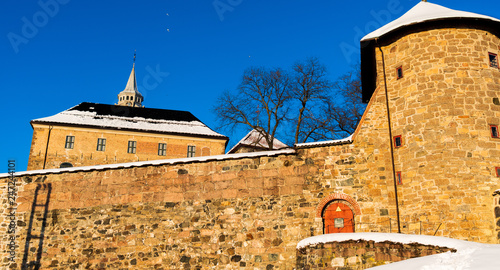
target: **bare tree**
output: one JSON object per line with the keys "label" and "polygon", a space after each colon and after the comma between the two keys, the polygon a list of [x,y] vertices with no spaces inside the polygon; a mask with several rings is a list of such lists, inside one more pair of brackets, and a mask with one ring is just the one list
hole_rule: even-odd
{"label": "bare tree", "polygon": [[353,133],[361,119],[366,106],[362,101],[361,75],[360,70],[360,66],[358,63],[353,69],[342,76],[335,82],[334,86],[335,92],[340,95],[340,99],[334,100],[330,100],[326,108],[325,113],[333,120],[328,128],[329,132],[342,135],[348,135]]}
{"label": "bare tree", "polygon": [[286,120],[289,108],[290,79],[287,73],[280,69],[250,68],[245,71],[236,95],[226,90],[218,100],[214,110],[219,119],[220,127],[233,130],[236,126],[245,125],[259,132],[260,135],[265,138],[270,150],[272,149],[274,138],[278,130]]}
{"label": "bare tree", "polygon": [[236,93],[226,91],[219,98],[213,110],[218,118],[220,128],[233,131],[237,126],[244,125],[259,132],[260,137],[265,138],[268,148],[272,149],[275,136],[280,131],[294,134],[285,138],[288,142],[301,143],[309,141],[336,139],[342,138],[354,132],[365,108],[361,101],[361,85],[359,67],[343,76],[335,84],[328,80],[325,66],[321,64],[317,58],[309,58],[302,62],[298,62],[293,65],[291,75],[281,69],[250,68],[245,71]]}
{"label": "bare tree", "polygon": [[309,58],[302,62],[298,62],[293,65],[293,86],[291,89],[291,96],[297,103],[296,109],[298,112],[292,119],[295,130],[294,143],[305,142],[310,138],[315,137],[319,134],[325,134],[324,130],[330,121],[327,116],[322,110],[332,97],[332,84],[327,77],[326,67],[320,63],[317,58]]}

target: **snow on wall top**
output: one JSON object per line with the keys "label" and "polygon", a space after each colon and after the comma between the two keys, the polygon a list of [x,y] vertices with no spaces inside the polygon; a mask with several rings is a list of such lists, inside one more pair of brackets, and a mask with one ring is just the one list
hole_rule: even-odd
{"label": "snow on wall top", "polygon": [[[230,154],[209,156],[186,158],[156,160],[133,162],[126,163],[110,164],[90,166],[74,167],[50,169],[26,171],[22,172],[15,172],[13,176],[17,177],[31,175],[54,174],[72,172],[89,171],[100,170],[124,168],[129,168],[147,166],[152,166],[167,165],[187,163],[198,162],[219,161],[258,157],[285,155],[294,154],[296,153],[294,149],[284,149],[282,150],[266,151],[247,153]],[[10,177],[10,173],[0,173],[0,178]]]}
{"label": "snow on wall top", "polygon": [[322,141],[318,142],[300,143],[295,145],[296,148],[303,148],[314,147],[332,145],[343,144],[352,143],[352,139],[353,135],[350,135],[349,137],[342,139],[336,140]]}
{"label": "snow on wall top", "polygon": [[404,26],[415,24],[427,21],[449,18],[468,18],[485,19],[500,22],[500,20],[492,17],[469,12],[460,11],[451,9],[435,4],[427,2],[420,2],[399,18],[364,36],[360,41],[365,41],[377,38]]}
{"label": "snow on wall top", "polygon": [[226,138],[227,137],[212,130],[189,112],[181,111],[144,108],[139,108],[92,103],[82,103],[76,106],[52,116],[36,119],[31,122],[36,123],[47,123],[92,126],[104,128],[123,129],[142,131],[148,131],[164,133],[187,134]]}

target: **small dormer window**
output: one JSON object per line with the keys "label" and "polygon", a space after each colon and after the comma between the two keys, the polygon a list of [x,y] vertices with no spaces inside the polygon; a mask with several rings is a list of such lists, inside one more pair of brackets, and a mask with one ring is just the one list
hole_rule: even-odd
{"label": "small dormer window", "polygon": [[401,66],[397,68],[397,79],[401,79],[403,77],[403,73],[402,66]]}
{"label": "small dormer window", "polygon": [[496,176],[499,177],[500,177],[500,167],[496,167],[495,169],[496,173]]}
{"label": "small dormer window", "polygon": [[489,61],[490,67],[499,68],[498,59],[498,55],[490,52],[489,55]]}

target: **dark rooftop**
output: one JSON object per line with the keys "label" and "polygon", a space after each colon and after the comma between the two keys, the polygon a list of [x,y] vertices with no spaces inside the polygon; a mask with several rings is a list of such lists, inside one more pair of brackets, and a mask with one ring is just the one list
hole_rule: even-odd
{"label": "dark rooftop", "polygon": [[94,112],[98,115],[123,116],[121,117],[139,117],[147,119],[163,120],[180,121],[201,121],[188,111],[183,111],[162,109],[158,109],[139,107],[134,107],[104,104],[84,102],[68,110],[69,111],[83,111]]}

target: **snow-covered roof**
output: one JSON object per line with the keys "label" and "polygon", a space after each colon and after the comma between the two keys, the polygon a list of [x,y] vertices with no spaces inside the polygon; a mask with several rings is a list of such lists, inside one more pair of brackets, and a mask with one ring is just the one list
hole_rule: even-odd
{"label": "snow-covered roof", "polygon": [[189,112],[183,111],[157,109],[111,105],[85,102],[52,116],[32,120],[33,123],[55,124],[81,126],[88,126],[102,128],[117,129],[175,134],[185,134],[201,136],[217,137],[227,139],[227,137],[212,130]]}
{"label": "snow-covered roof", "polygon": [[347,144],[352,143],[352,139],[353,135],[351,135],[348,137],[343,139],[335,140],[324,141],[316,142],[312,142],[296,144],[295,147],[298,148],[307,148],[312,147],[327,146],[332,145]]}
{"label": "snow-covered roof", "polygon": [[[34,170],[21,172],[17,172],[13,175],[16,177],[32,175],[36,175],[53,174],[73,172],[87,171],[102,170],[124,168],[128,168],[148,166],[152,166],[167,165],[188,163],[199,162],[218,161],[239,159],[248,158],[269,156],[288,155],[296,153],[294,149],[285,149],[281,150],[265,151],[247,153],[243,153],[227,155],[218,155],[198,157],[186,158],[173,159],[155,160],[135,162],[112,164],[90,166],[74,167],[39,170]],[[0,173],[0,178],[10,177],[10,173]]]}
{"label": "snow-covered roof", "polygon": [[420,235],[413,235],[382,233],[339,233],[337,234],[328,234],[316,236],[304,239],[297,244],[298,249],[311,245],[315,245],[319,243],[338,242],[353,240],[363,240],[379,242],[389,241],[406,244],[413,243],[417,243],[452,248],[458,250],[455,253],[447,252],[439,254],[406,260],[372,268],[369,269],[386,270],[399,270],[399,269],[412,270],[491,270],[499,268],[498,261],[498,256],[500,253],[500,245],[479,243],[460,240],[443,237]]}
{"label": "snow-covered roof", "polygon": [[[240,141],[227,152],[229,154],[234,152],[239,148],[243,146],[253,147],[256,148],[269,149],[269,145],[266,140],[264,136],[254,129],[252,129],[248,134],[243,137]],[[289,147],[289,146],[283,143],[276,138],[274,138],[273,141],[273,149],[280,149]]]}
{"label": "snow-covered roof", "polygon": [[500,22],[500,20],[492,17],[469,12],[454,10],[435,4],[427,2],[420,2],[399,18],[366,35],[360,41],[366,41],[380,37],[392,31],[402,27],[427,21],[454,18],[462,18],[485,19]]}

